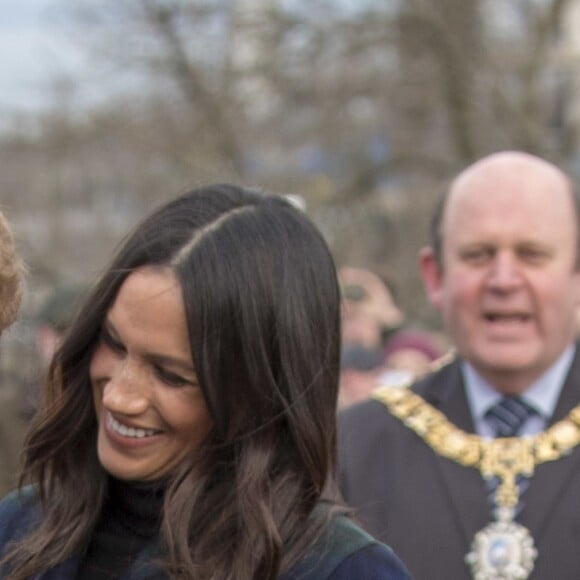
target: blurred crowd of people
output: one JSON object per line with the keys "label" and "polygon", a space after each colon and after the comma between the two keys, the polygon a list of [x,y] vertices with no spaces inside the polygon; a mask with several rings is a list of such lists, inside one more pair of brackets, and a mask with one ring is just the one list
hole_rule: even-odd
{"label": "blurred crowd of people", "polygon": [[367,398],[373,389],[381,385],[391,385],[406,386],[429,371],[435,362],[443,357],[448,349],[444,335],[439,332],[422,328],[407,320],[407,316],[397,304],[392,289],[392,285],[387,279],[376,272],[366,268],[345,266],[340,269],[338,273],[343,298],[341,370],[339,406],[344,407]]}
{"label": "blurred crowd of people", "polygon": [[25,365],[27,372],[18,373],[15,369],[3,376],[0,392],[0,497],[15,487],[20,469],[20,456],[26,431],[38,405],[41,392],[41,383],[54,353],[73,319],[77,307],[86,289],[84,285],[72,283],[51,287],[42,300],[30,323],[33,328],[34,340],[34,360]]}

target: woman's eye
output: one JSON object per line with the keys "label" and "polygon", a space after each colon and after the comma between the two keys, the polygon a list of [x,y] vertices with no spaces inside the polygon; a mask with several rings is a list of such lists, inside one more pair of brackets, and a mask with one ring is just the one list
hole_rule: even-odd
{"label": "woman's eye", "polygon": [[116,353],[123,354],[125,353],[125,349],[123,345],[118,341],[112,337],[110,333],[106,329],[102,328],[100,335],[100,339],[104,345],[105,345],[111,350]]}
{"label": "woman's eye", "polygon": [[191,384],[191,381],[181,376],[167,370],[162,367],[155,367],[155,371],[158,377],[165,383],[170,386],[180,387],[186,385]]}

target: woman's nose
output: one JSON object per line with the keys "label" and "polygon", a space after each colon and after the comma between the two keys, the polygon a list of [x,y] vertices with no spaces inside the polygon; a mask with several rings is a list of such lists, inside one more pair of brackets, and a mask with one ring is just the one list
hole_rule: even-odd
{"label": "woman's nose", "polygon": [[149,398],[147,384],[138,368],[134,365],[127,361],[122,361],[111,374],[109,381],[104,386],[102,400],[104,406],[108,409],[115,412],[130,415],[140,414],[147,409],[149,402]]}

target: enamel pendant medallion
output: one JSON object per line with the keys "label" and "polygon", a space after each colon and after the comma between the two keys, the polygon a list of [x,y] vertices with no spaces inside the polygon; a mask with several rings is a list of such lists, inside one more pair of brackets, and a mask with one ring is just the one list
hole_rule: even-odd
{"label": "enamel pendant medallion", "polygon": [[525,527],[513,521],[514,510],[510,507],[497,507],[496,512],[496,521],[489,524],[475,535],[470,551],[465,558],[466,562],[471,568],[474,580],[526,580],[532,572],[534,561],[537,555],[532,536]]}

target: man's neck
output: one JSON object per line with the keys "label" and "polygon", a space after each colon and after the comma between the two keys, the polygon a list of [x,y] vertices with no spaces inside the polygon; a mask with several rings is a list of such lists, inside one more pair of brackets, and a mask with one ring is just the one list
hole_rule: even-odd
{"label": "man's neck", "polygon": [[483,424],[485,412],[505,394],[520,394],[525,402],[533,407],[538,413],[537,417],[541,421],[539,430],[543,429],[552,416],[564,385],[572,363],[576,349],[576,345],[570,345],[550,367],[534,380],[526,384],[525,388],[519,390],[515,389],[501,390],[473,366],[462,360],[462,371],[467,398],[475,429],[481,435],[487,434]]}

